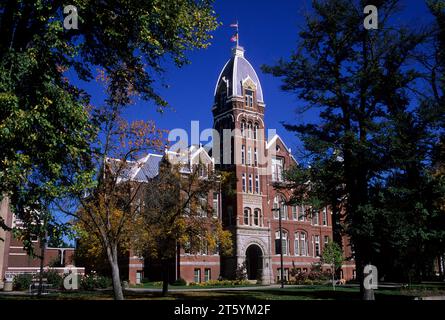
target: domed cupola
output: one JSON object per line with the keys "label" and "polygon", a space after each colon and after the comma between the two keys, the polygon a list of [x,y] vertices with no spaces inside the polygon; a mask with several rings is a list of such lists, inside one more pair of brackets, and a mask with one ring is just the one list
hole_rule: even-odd
{"label": "domed cupola", "polygon": [[249,104],[249,98],[256,101],[250,101],[251,105],[255,102],[260,104],[264,104],[262,88],[257,74],[252,66],[244,56],[244,50],[242,46],[237,46],[232,49],[232,56],[224,66],[219,76],[214,90],[215,104],[221,104],[228,99],[235,98],[246,99],[246,104]]}

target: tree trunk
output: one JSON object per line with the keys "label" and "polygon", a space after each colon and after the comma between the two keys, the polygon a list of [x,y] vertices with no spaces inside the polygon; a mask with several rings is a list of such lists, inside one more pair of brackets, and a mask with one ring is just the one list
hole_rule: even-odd
{"label": "tree trunk", "polygon": [[332,281],[333,289],[335,292],[335,266],[333,263],[332,268]]}
{"label": "tree trunk", "polygon": [[168,292],[169,278],[169,269],[168,262],[164,261],[163,260],[162,266],[163,264],[163,273],[162,271],[163,279],[162,296],[166,296]]}
{"label": "tree trunk", "polygon": [[45,241],[41,238],[40,244],[41,248],[40,259],[40,266],[39,281],[38,290],[38,294],[39,298],[42,294],[43,288],[43,272],[44,266],[45,248]]}
{"label": "tree trunk", "polygon": [[117,245],[112,245],[112,247],[111,248],[107,248],[107,253],[109,262],[111,267],[112,275],[112,279],[114,295],[114,299],[117,300],[124,300],[123,292],[121,283],[120,278],[117,249]]}

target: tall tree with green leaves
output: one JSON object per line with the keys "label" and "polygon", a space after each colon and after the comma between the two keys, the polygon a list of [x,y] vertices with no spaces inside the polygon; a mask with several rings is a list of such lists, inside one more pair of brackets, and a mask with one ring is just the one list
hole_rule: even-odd
{"label": "tall tree with green leaves", "polygon": [[[364,16],[363,9],[368,3],[364,1],[331,0],[327,1],[313,0],[313,14],[306,16],[306,25],[300,33],[300,41],[296,50],[288,61],[281,60],[275,67],[263,67],[263,70],[283,79],[282,89],[296,94],[301,101],[300,111],[319,110],[320,122],[297,125],[287,124],[287,128],[299,134],[310,156],[311,166],[324,171],[322,176],[326,177],[340,175],[339,184],[331,188],[335,194],[343,189],[343,194],[337,194],[343,203],[345,212],[345,231],[350,236],[363,299],[374,299],[373,291],[363,286],[363,269],[366,264],[372,264],[377,254],[374,225],[377,217],[370,201],[369,189],[385,168],[387,156],[381,142],[388,114],[393,110],[400,110],[408,106],[407,89],[420,75],[408,63],[414,50],[425,41],[425,36],[400,26],[392,29],[391,18],[395,15],[399,1],[395,0],[378,1],[379,19],[379,30],[366,30],[363,26]],[[315,193],[314,196],[323,199],[332,197]],[[325,182],[324,180],[310,179],[312,184]],[[301,187],[299,191],[319,190],[310,186],[310,190]],[[337,168],[336,173],[328,168]]]}
{"label": "tall tree with green leaves", "polygon": [[[35,221],[26,219],[32,217],[29,212],[49,207],[54,200],[65,197],[83,199],[86,194],[97,195],[108,187],[101,178],[106,170],[106,159],[111,157],[129,160],[122,150],[109,154],[109,125],[121,116],[124,108],[136,98],[154,101],[160,112],[168,104],[155,90],[156,81],[163,72],[162,61],[168,56],[179,68],[188,62],[186,51],[207,47],[217,24],[212,0],[132,1],[116,0],[101,2],[86,0],[74,0],[69,3],[76,7],[79,21],[78,29],[63,29],[65,2],[42,0],[36,1],[8,0],[1,3],[0,12],[0,143],[0,196],[10,196],[14,212],[25,221],[26,231]],[[74,84],[75,77],[87,82],[97,77],[104,79],[106,84],[105,108],[90,105],[89,94]],[[123,298],[119,280],[116,276],[114,283],[116,300]],[[104,249],[112,253],[108,256],[115,268],[114,243]],[[100,233],[107,229],[102,225],[94,230]],[[103,212],[96,211],[99,221]],[[32,250],[31,241],[27,241],[28,249]],[[129,130],[123,129],[121,133],[126,134]]]}
{"label": "tall tree with green leaves", "polygon": [[[145,100],[154,100],[160,110],[168,104],[155,90],[155,81],[163,71],[161,60],[165,57],[170,57],[178,67],[188,63],[186,52],[191,49],[208,47],[211,37],[210,33],[217,26],[211,0],[137,1],[116,0],[103,2],[75,0],[69,3],[77,8],[79,28],[66,30],[63,26],[65,2],[42,0],[37,1],[7,0],[0,3],[0,129],[0,197],[8,196],[16,214],[24,216],[25,223],[29,225],[34,222],[25,220],[24,210],[32,210],[42,202],[49,202],[70,192],[78,192],[95,184],[97,170],[82,165],[90,157],[98,129],[101,125],[101,117],[91,111],[88,93],[77,87],[72,80],[76,77],[87,82],[95,78],[97,69],[103,70],[108,79],[107,103],[116,107],[127,105],[135,95]],[[0,220],[0,226],[5,227],[4,223]],[[68,73],[75,76],[68,78]]]}

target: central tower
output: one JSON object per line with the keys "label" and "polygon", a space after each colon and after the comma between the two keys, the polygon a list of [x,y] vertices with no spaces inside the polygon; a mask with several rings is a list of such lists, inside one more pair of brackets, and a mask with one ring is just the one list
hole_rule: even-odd
{"label": "central tower", "polygon": [[264,120],[265,105],[262,88],[257,73],[244,55],[244,49],[237,45],[232,50],[232,56],[223,67],[216,84],[214,94],[214,103],[212,109],[214,120],[213,128],[219,133],[219,139],[214,139],[213,153],[218,169],[232,173],[236,178],[234,189],[230,194],[223,194],[223,221],[226,228],[232,232],[235,245],[233,257],[227,258],[222,261],[222,272],[224,277],[231,278],[235,275],[237,269],[245,263],[249,280],[258,280],[268,284],[271,280],[270,257],[270,222],[265,217],[265,212],[268,208],[266,192],[267,184],[267,162],[265,161],[266,143],[264,136],[265,125]]}

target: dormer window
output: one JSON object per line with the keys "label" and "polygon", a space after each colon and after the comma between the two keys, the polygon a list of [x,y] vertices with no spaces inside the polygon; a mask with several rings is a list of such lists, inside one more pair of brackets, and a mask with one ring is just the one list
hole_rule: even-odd
{"label": "dormer window", "polygon": [[245,89],[245,106],[248,107],[253,108],[253,101],[254,91],[249,89]]}

